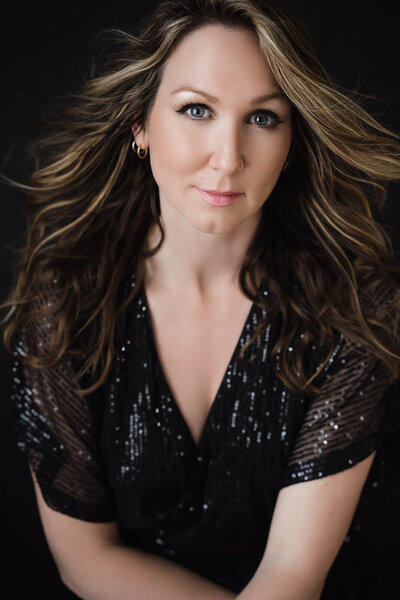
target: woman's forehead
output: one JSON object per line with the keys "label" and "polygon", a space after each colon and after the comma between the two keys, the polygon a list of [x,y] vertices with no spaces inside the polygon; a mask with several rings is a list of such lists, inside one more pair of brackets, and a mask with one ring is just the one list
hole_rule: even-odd
{"label": "woman's forehead", "polygon": [[223,92],[231,89],[241,90],[245,95],[247,88],[252,98],[277,91],[278,87],[271,72],[268,63],[259,46],[258,38],[255,33],[247,29],[229,28],[225,26],[212,24],[199,28],[188,34],[180,41],[168,60],[163,71],[162,83],[170,93],[177,88],[186,86],[198,87]]}

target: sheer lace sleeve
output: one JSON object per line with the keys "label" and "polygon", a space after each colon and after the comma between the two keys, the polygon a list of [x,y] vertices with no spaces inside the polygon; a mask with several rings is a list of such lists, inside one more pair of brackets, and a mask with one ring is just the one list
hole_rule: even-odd
{"label": "sheer lace sleeve", "polygon": [[[387,406],[394,400],[391,396],[395,387],[390,381],[386,368],[379,359],[371,355],[367,355],[345,341],[342,335],[326,367],[320,387],[323,394],[308,402],[303,420],[291,453],[289,463],[283,478],[282,487],[298,482],[324,477],[347,469],[364,459],[380,446],[387,417]],[[398,290],[394,293],[400,297]]]}
{"label": "sheer lace sleeve", "polygon": [[32,367],[23,362],[21,356],[29,352],[37,352],[45,336],[44,328],[37,327],[22,334],[14,349],[15,360],[13,368],[12,397],[14,412],[14,432],[15,442],[20,450],[25,453],[34,471],[45,501],[53,509],[79,519],[90,521],[108,521],[116,519],[113,498],[102,463],[99,447],[101,416],[99,395],[81,396],[72,388],[77,387],[75,372],[71,360],[63,359],[53,368],[44,370]]}

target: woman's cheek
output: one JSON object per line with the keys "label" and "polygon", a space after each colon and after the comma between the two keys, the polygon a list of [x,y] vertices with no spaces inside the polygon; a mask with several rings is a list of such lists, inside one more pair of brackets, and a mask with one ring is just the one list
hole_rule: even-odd
{"label": "woman's cheek", "polygon": [[194,168],[196,168],[200,158],[204,153],[200,141],[195,139],[192,134],[181,137],[178,143],[174,144],[174,148],[170,148],[170,154],[169,161],[175,173],[189,171]]}
{"label": "woman's cheek", "polygon": [[291,142],[290,131],[282,133],[279,137],[273,137],[270,141],[270,145],[265,149],[263,154],[259,153],[258,156],[265,155],[264,164],[268,164],[268,170],[271,174],[276,173],[278,177],[280,173],[289,151]]}
{"label": "woman's cheek", "polygon": [[175,185],[178,183],[177,176],[184,171],[186,166],[185,163],[188,163],[188,159],[179,147],[175,145],[170,146],[166,145],[165,147],[153,146],[153,152],[150,147],[150,164],[154,179],[159,187]]}

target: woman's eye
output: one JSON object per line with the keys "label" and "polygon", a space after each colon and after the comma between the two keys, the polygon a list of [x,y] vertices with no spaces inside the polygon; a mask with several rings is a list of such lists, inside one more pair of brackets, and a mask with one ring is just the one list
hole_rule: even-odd
{"label": "woman's eye", "polygon": [[262,111],[260,112],[254,113],[253,117],[254,116],[256,120],[255,124],[260,127],[265,128],[270,128],[274,127],[283,121],[279,119],[277,115],[271,111]]}
{"label": "woman's eye", "polygon": [[[271,111],[266,110],[262,110],[252,114],[251,119],[255,116],[255,120],[254,124],[258,127],[268,129],[273,128],[284,121],[279,119],[277,115]],[[177,110],[178,113],[183,114],[192,120],[203,120],[207,118],[206,113],[211,113],[207,105],[190,103],[185,105],[181,108]]]}
{"label": "woman's eye", "polygon": [[187,104],[177,111],[178,113],[185,114],[190,118],[194,120],[201,120],[204,116],[204,112],[209,110],[205,105],[199,104]]}

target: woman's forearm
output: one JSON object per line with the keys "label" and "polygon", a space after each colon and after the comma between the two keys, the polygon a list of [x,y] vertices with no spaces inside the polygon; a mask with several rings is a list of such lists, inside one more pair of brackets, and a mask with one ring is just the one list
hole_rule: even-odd
{"label": "woman's forearm", "polygon": [[316,581],[314,577],[303,572],[289,568],[284,569],[258,570],[248,584],[237,597],[237,600],[319,600],[323,589],[323,583]]}
{"label": "woman's forearm", "polygon": [[237,597],[235,593],[220,586],[170,560],[120,544],[108,547],[76,570],[75,580],[64,580],[65,585],[84,600],[231,600]]}

